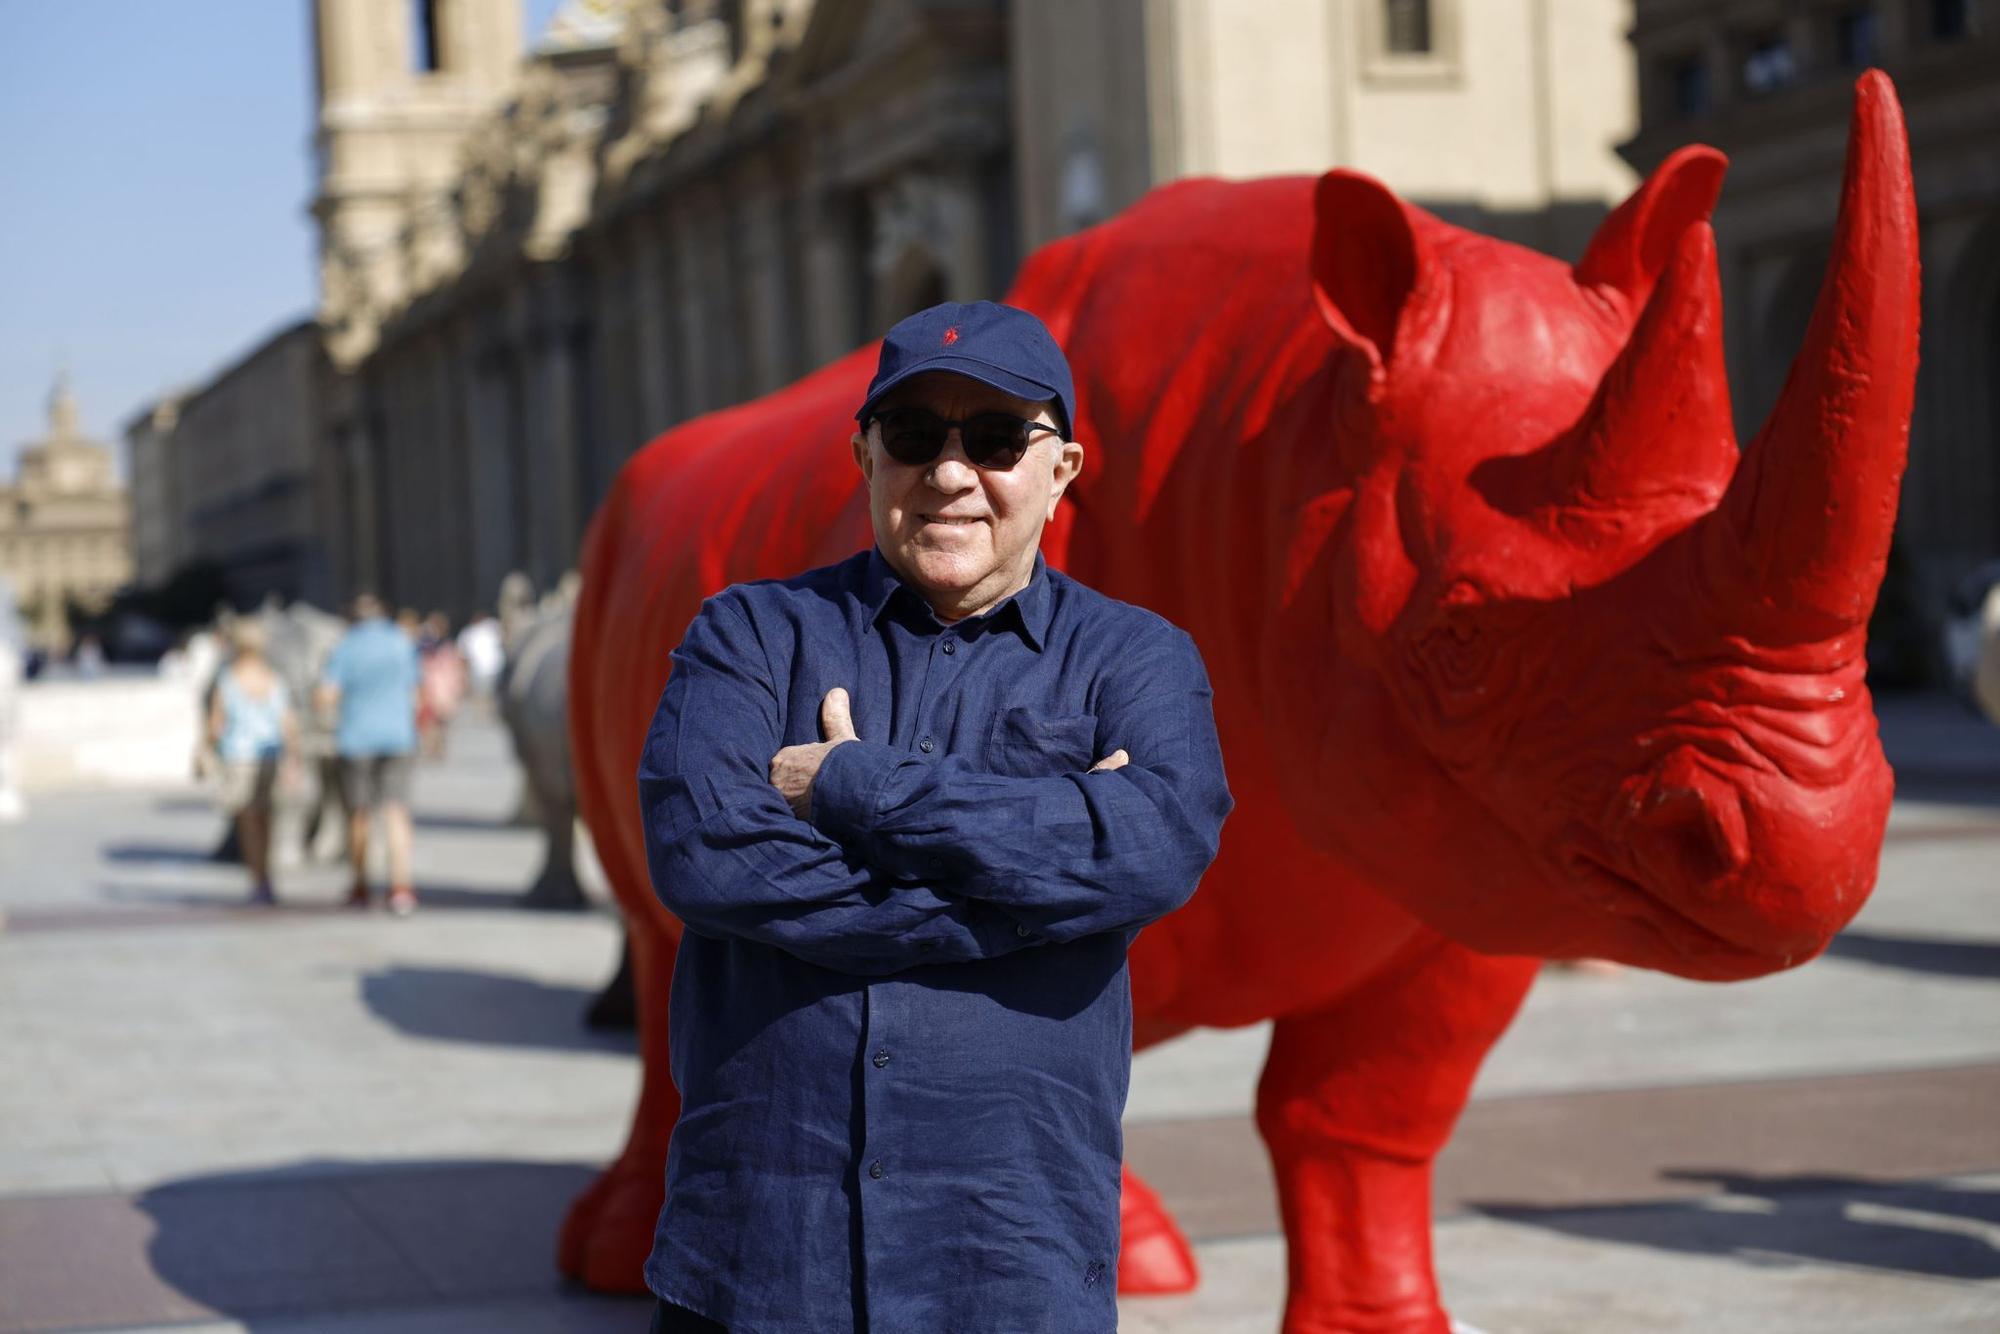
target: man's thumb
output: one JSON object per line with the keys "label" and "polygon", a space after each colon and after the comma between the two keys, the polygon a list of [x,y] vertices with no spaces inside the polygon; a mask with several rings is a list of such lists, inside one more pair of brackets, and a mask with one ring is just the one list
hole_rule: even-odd
{"label": "man's thumb", "polygon": [[847,692],[842,688],[836,687],[828,691],[822,702],[821,719],[823,738],[827,741],[858,739],[852,723]]}

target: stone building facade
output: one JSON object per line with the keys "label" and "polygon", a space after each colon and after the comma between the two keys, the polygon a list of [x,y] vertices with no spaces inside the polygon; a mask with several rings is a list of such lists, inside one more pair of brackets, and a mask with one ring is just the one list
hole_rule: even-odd
{"label": "stone building facade", "polygon": [[1633,37],[1641,85],[1642,127],[1623,151],[1642,170],[1690,139],[1714,144],[1733,160],[1716,215],[1732,385],[1741,439],[1749,440],[1776,399],[1816,300],[1836,215],[1854,78],[1877,65],[1894,77],[1906,111],[1920,220],[1924,299],[1918,397],[1886,602],[1913,617],[1910,652],[1928,661],[1904,664],[1903,676],[1936,674],[1937,622],[1956,583],[2000,555],[2000,11],[1987,0],[1639,0]]}
{"label": "stone building facade", "polygon": [[[406,0],[319,0],[324,323],[333,360],[322,444],[336,495],[335,581],[459,615],[491,600],[504,572],[523,568],[545,586],[573,563],[586,520],[625,458],[664,427],[772,390],[875,336],[902,315],[938,300],[1000,296],[1028,249],[1117,211],[1155,184],[1188,173],[1239,175],[1356,165],[1455,219],[1569,254],[1634,178],[1612,148],[1635,123],[1624,0],[1101,0],[577,0],[523,63],[504,72],[495,47],[453,68],[457,47],[441,38],[434,70],[380,35],[404,20]],[[419,8],[440,33],[516,23],[514,0],[441,0]],[[389,150],[405,122],[411,156]]]}
{"label": "stone building facade", "polygon": [[132,545],[136,584],[154,588],[169,579],[184,563],[194,535],[180,500],[181,490],[175,468],[175,432],[183,396],[173,393],[147,405],[129,420],[125,429],[132,515]]}
{"label": "stone building facade", "polygon": [[65,379],[59,378],[50,398],[48,436],[21,448],[12,485],[0,485],[0,577],[11,586],[28,627],[31,644],[58,655],[70,647],[69,603],[98,610],[133,576],[127,492],[116,478],[110,448],[82,436],[77,405]]}
{"label": "stone building facade", "polygon": [[140,430],[130,433],[136,465],[142,444],[164,456],[164,477],[158,485],[177,517],[172,568],[200,563],[224,570],[231,593],[243,605],[274,595],[326,605],[337,595],[326,534],[331,525],[332,479],[324,474],[325,454],[321,447],[321,396],[329,381],[321,329],[304,320],[265,340],[199,389],[173,401],[164,431],[158,411],[141,418]]}

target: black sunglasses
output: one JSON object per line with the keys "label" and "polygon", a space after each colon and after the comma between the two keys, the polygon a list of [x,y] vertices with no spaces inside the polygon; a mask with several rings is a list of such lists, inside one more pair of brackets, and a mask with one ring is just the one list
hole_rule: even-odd
{"label": "black sunglasses", "polygon": [[967,459],[978,468],[1006,472],[1023,458],[1036,432],[1046,432],[1060,437],[1063,431],[1058,427],[1000,412],[981,413],[962,420],[951,420],[920,407],[889,408],[873,415],[872,420],[880,424],[884,449],[896,463],[924,467],[940,455],[953,428],[959,429]]}

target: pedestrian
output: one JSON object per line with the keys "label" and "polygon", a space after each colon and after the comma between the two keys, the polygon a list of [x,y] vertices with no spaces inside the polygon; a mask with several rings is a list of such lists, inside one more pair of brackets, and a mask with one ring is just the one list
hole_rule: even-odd
{"label": "pedestrian", "polygon": [[289,691],[268,660],[266,636],[261,622],[250,616],[237,619],[231,628],[232,658],[219,674],[210,695],[206,734],[217,765],[221,806],[234,822],[241,857],[252,881],[251,902],[264,906],[276,905],[270,865],[273,815],[281,774],[288,786],[296,786],[298,731]]}
{"label": "pedestrian", "polygon": [[419,644],[421,689],[419,728],[423,754],[430,759],[443,758],[447,733],[466,692],[467,672],[465,660],[451,635],[449,619],[441,612],[434,612],[425,619]]}
{"label": "pedestrian", "polygon": [[499,622],[489,614],[480,612],[458,633],[457,644],[469,670],[471,686],[476,698],[489,701],[506,663]]}
{"label": "pedestrian", "polygon": [[652,885],[683,923],[669,1006],[673,1075],[683,1103],[668,1149],[667,1194],[644,1277],[658,1298],[654,1329],[816,1334],[854,1330],[1105,1332],[1115,1329],[1123,1113],[1132,1039],[1126,951],[1140,927],[1183,904],[1212,859],[1229,808],[1206,671],[1190,636],[1154,614],[1109,598],[1046,566],[1039,538],[1081,465],[1070,371],[1050,333],[1028,312],[987,303],[934,306],[889,331],[851,443],[868,494],[875,544],[847,560],[785,580],[733,586],[705,602],[683,637],[639,762],[639,790]]}
{"label": "pedestrian", "polygon": [[382,601],[366,592],[353,600],[352,625],[335,647],[321,673],[320,708],[335,715],[335,742],[342,792],[349,814],[349,854],[354,875],[348,905],[366,909],[370,902],[367,868],[371,829],[377,814],[381,817],[389,861],[388,907],[398,915],[407,915],[418,906],[411,875],[413,833],[409,805],[419,687],[418,651],[408,634],[387,620]]}

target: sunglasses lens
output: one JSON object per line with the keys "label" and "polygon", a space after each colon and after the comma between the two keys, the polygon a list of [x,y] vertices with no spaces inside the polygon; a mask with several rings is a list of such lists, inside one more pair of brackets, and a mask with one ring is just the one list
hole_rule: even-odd
{"label": "sunglasses lens", "polygon": [[949,429],[945,422],[934,414],[918,409],[896,409],[881,414],[879,418],[884,449],[895,461],[908,465],[919,465],[931,462],[943,448]]}
{"label": "sunglasses lens", "polygon": [[1028,442],[1028,424],[1019,419],[1003,414],[983,414],[968,420],[962,429],[967,457],[977,466],[997,470],[1012,469],[1025,454]]}

